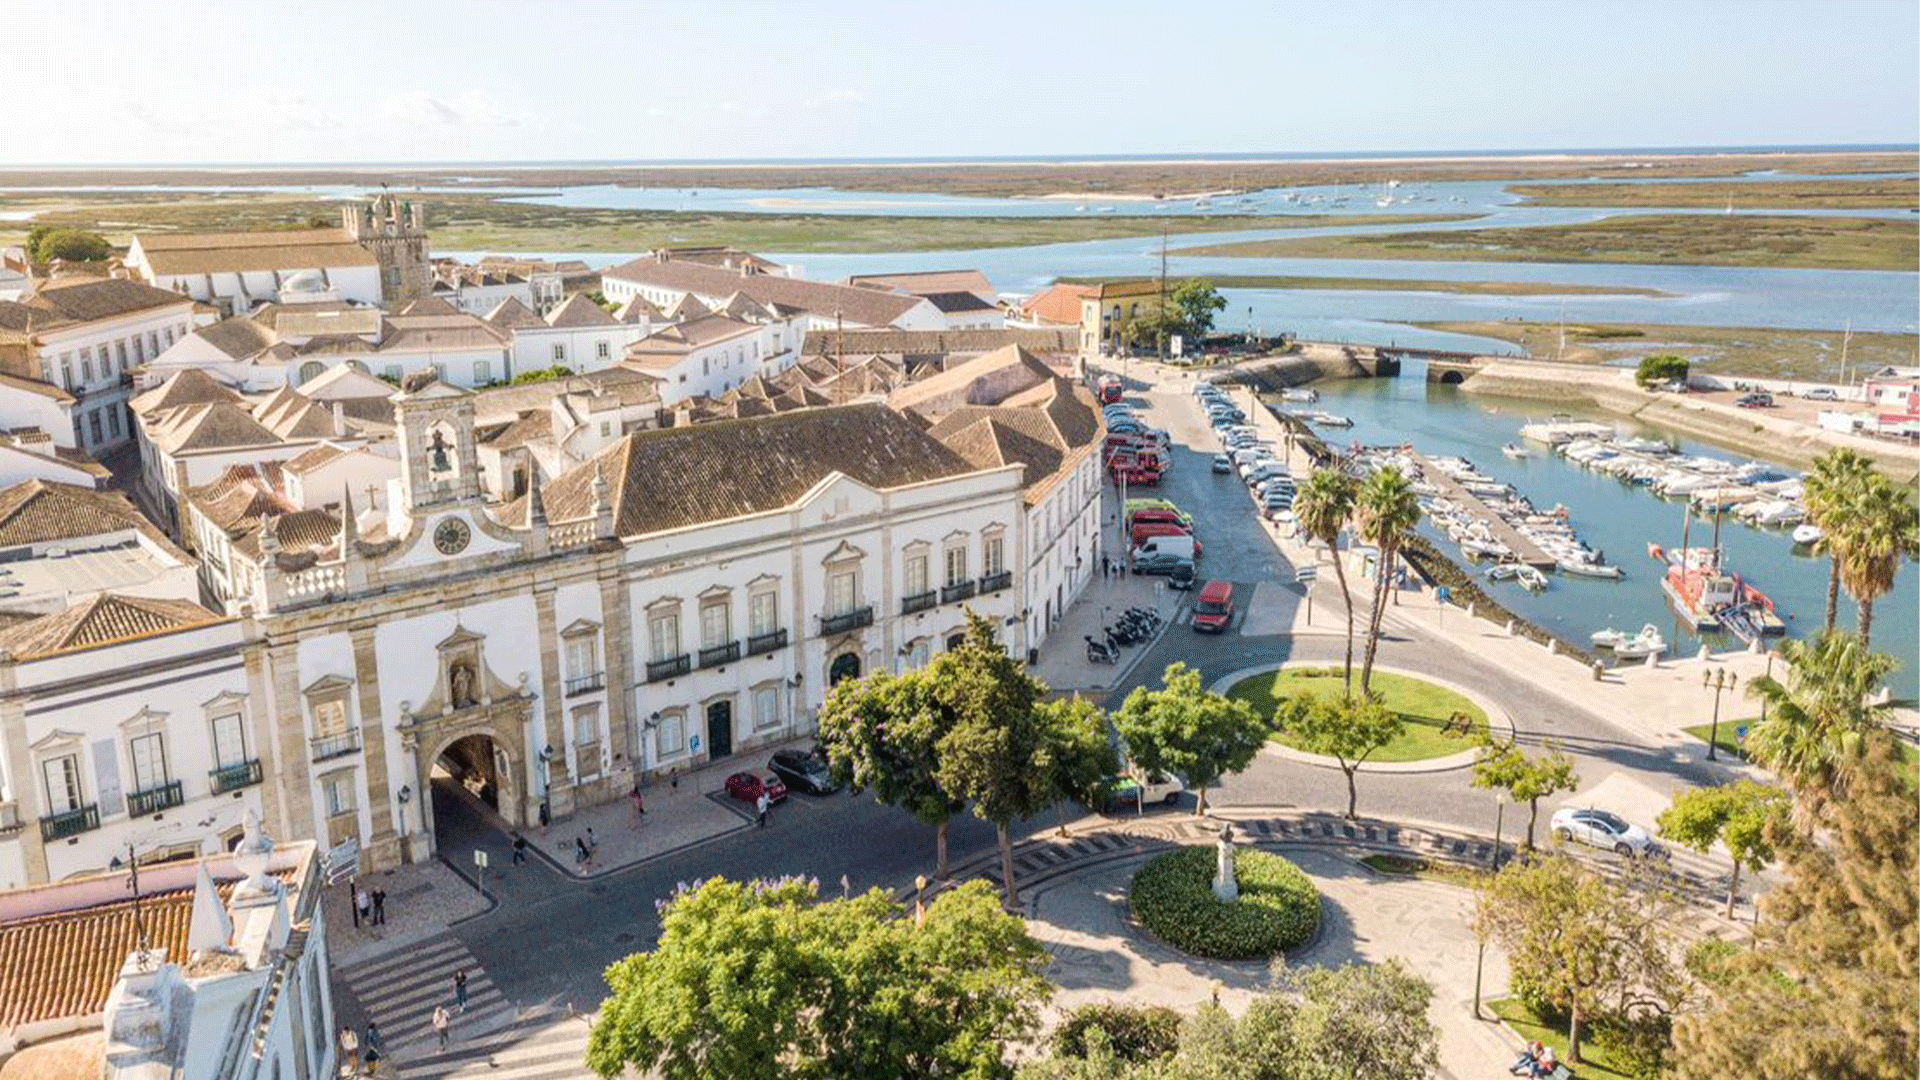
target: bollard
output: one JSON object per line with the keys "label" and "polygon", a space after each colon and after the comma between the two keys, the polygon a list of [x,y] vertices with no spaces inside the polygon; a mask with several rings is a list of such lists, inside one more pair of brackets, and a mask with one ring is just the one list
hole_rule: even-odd
{"label": "bollard", "polygon": [[1516,625],[1514,621],[1510,619],[1505,623],[1505,631],[1508,637],[1514,636],[1516,632]]}
{"label": "bollard", "polygon": [[1469,601],[1465,608],[1466,615],[1470,618],[1474,617],[1476,614],[1476,603]]}
{"label": "bollard", "polygon": [[1762,638],[1757,636],[1749,644],[1748,652],[1753,655],[1762,655],[1767,651]]}
{"label": "bollard", "polygon": [[1604,678],[1605,666],[1603,662],[1595,659],[1592,663],[1593,681],[1603,681]]}
{"label": "bollard", "polygon": [[1547,649],[1550,655],[1559,655],[1559,644],[1558,639],[1549,637],[1546,644]]}
{"label": "bollard", "polygon": [[1658,668],[1659,652],[1650,652],[1645,659],[1645,667],[1650,668]]}
{"label": "bollard", "polygon": [[1710,650],[1707,644],[1703,642],[1699,649],[1696,659],[1703,664],[1710,662],[1711,658]]}

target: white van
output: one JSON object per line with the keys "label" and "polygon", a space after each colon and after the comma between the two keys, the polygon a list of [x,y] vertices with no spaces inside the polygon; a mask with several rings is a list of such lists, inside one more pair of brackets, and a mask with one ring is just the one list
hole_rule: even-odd
{"label": "white van", "polygon": [[1191,561],[1195,559],[1195,545],[1193,536],[1153,536],[1132,549],[1132,556],[1136,561],[1161,555],[1168,555]]}

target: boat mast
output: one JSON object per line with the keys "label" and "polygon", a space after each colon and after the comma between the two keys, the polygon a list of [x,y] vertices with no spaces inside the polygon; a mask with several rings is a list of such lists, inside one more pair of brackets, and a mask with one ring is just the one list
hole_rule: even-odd
{"label": "boat mast", "polygon": [[1688,546],[1690,533],[1691,503],[1690,497],[1683,506],[1683,533],[1680,554],[1679,568],[1683,576],[1688,568]]}
{"label": "boat mast", "polygon": [[1717,573],[1720,568],[1720,539],[1721,509],[1720,504],[1716,502],[1713,514],[1713,527],[1711,553],[1711,569]]}

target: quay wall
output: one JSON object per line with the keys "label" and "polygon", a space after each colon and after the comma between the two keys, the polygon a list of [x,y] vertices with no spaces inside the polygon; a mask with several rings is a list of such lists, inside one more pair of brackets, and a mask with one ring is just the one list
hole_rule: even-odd
{"label": "quay wall", "polygon": [[1462,391],[1547,401],[1560,405],[1587,405],[1712,442],[1746,455],[1804,469],[1820,454],[1847,446],[1867,457],[1894,480],[1910,484],[1920,478],[1920,448],[1823,429],[1759,411],[1638,388],[1629,371],[1548,362],[1507,360],[1489,363],[1462,384]]}

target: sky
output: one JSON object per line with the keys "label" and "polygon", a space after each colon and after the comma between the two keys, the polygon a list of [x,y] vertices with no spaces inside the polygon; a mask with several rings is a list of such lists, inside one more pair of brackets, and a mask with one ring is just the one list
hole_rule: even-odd
{"label": "sky", "polygon": [[1268,0],[1262,3],[929,2],[506,2],[364,3],[348,0],[163,3],[96,0],[73,5],[20,4],[7,16],[0,57],[10,107],[0,130],[0,163],[101,163],[507,161],[1294,152],[1920,142],[1920,4],[1912,0]]}

